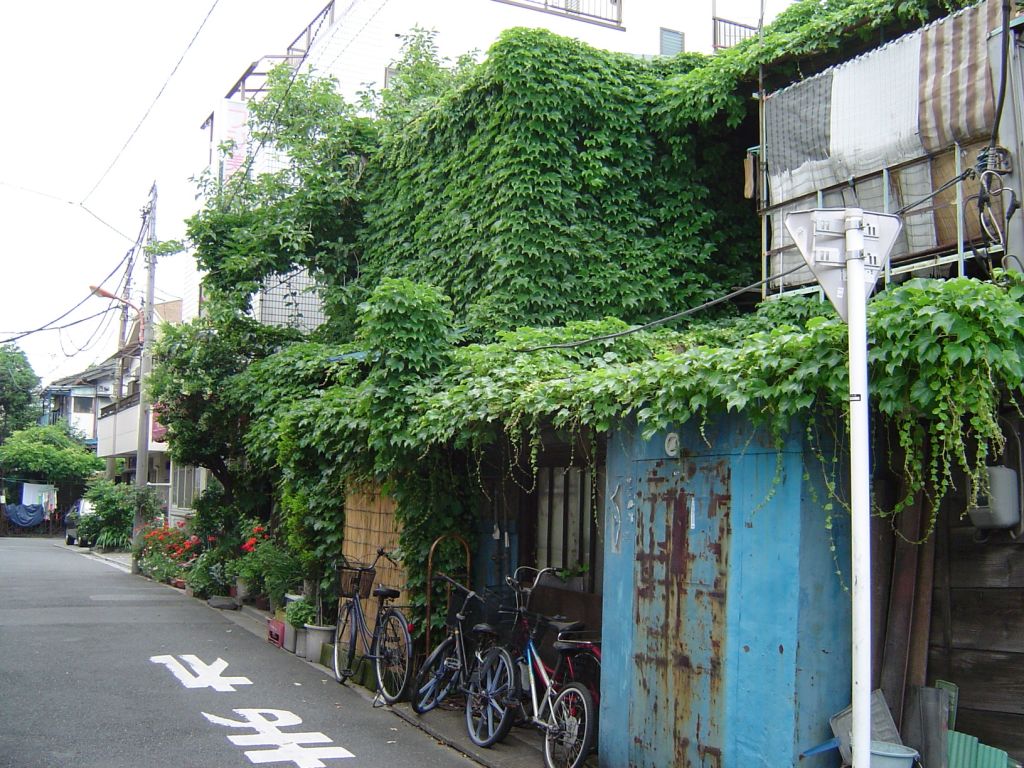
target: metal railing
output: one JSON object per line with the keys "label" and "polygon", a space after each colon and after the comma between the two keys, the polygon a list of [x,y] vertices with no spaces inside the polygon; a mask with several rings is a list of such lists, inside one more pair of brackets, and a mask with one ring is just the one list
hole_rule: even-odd
{"label": "metal railing", "polygon": [[717,17],[713,17],[713,47],[716,51],[734,46],[738,43],[757,34],[757,27]]}
{"label": "metal railing", "polygon": [[283,62],[294,68],[299,66],[313,45],[316,35],[322,29],[328,29],[334,22],[335,1],[332,0],[318,13],[301,33],[288,45],[285,55],[266,55],[251,64],[225,96],[229,99],[236,97],[244,101],[266,92],[266,81],[270,69]]}
{"label": "metal railing", "polygon": [[622,5],[625,0],[495,0],[500,2],[600,24],[622,26]]}
{"label": "metal railing", "polygon": [[140,394],[136,392],[112,403],[104,407],[100,411],[100,418],[104,418],[134,407],[138,405],[140,401]]}

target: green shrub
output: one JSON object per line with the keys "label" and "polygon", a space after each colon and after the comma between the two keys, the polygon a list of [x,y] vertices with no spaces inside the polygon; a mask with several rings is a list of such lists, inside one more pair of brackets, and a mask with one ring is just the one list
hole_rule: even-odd
{"label": "green shrub", "polygon": [[286,620],[293,628],[301,628],[307,624],[312,624],[316,618],[316,607],[304,599],[290,602],[286,607],[285,616]]}
{"label": "green shrub", "polygon": [[208,597],[214,595],[228,595],[230,583],[234,580],[229,578],[227,566],[228,554],[219,548],[202,552],[187,568],[185,578],[188,585],[197,597]]}
{"label": "green shrub", "polygon": [[130,546],[136,509],[141,507],[144,520],[148,522],[156,517],[160,510],[158,498],[148,489],[140,489],[133,485],[117,484],[105,479],[94,479],[89,484],[84,498],[92,503],[94,510],[92,514],[84,516],[78,521],[78,534],[80,539],[93,542],[101,548],[124,549]]}

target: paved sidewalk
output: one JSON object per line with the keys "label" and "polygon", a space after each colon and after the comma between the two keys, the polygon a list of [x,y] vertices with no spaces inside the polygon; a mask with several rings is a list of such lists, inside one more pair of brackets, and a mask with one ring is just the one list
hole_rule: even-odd
{"label": "paved sidewalk", "polygon": [[[470,741],[466,732],[464,710],[460,707],[441,707],[423,716],[415,714],[407,703],[388,707],[392,713],[419,728],[434,739],[455,749],[487,768],[537,768],[543,766],[542,739],[537,731],[527,728],[514,728],[504,741],[488,749],[479,748]],[[218,611],[231,622],[259,637],[266,639],[268,613],[244,604],[238,611],[224,610]],[[53,543],[130,573],[132,554],[125,552],[106,552],[69,546],[62,541]],[[325,676],[334,679],[333,671],[295,655],[296,663],[305,663],[315,668]],[[369,705],[377,706],[374,693],[354,684],[352,689],[363,695]],[[596,758],[592,757],[588,764],[597,765]],[[167,589],[176,589],[168,585]]]}

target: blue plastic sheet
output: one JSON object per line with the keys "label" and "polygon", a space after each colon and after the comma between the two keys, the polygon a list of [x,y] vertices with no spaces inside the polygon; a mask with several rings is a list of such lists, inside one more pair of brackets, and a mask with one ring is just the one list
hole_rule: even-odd
{"label": "blue plastic sheet", "polygon": [[6,515],[8,519],[13,525],[24,528],[34,527],[40,525],[44,520],[44,505],[5,505]]}

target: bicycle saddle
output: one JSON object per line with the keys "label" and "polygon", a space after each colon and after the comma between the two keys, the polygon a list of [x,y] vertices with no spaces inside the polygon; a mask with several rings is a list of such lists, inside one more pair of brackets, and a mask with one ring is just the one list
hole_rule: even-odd
{"label": "bicycle saddle", "polygon": [[549,625],[558,633],[578,631],[583,629],[585,625],[580,621],[564,621],[550,620]]}
{"label": "bicycle saddle", "polygon": [[498,635],[497,629],[492,625],[488,623],[480,623],[473,626],[472,631],[475,634],[481,634]]}
{"label": "bicycle saddle", "polygon": [[398,590],[383,586],[378,586],[373,590],[373,595],[377,597],[382,597],[386,599],[394,599],[400,596],[400,591]]}

